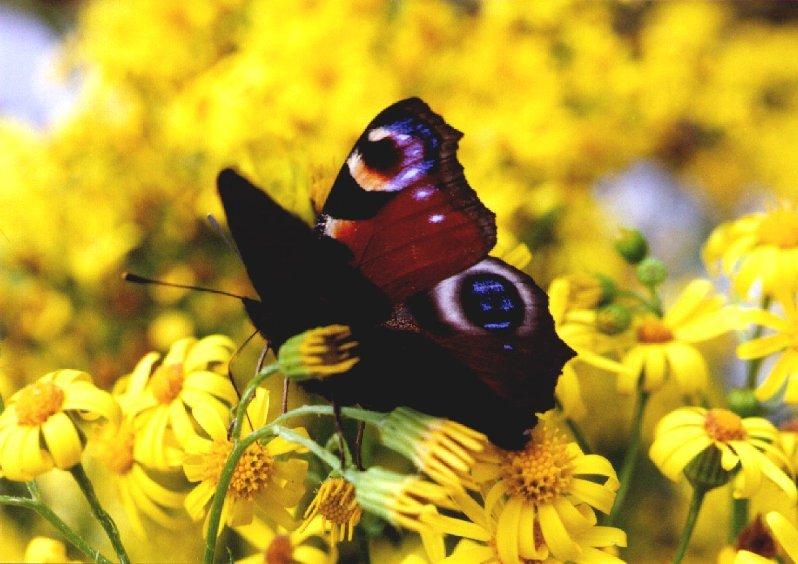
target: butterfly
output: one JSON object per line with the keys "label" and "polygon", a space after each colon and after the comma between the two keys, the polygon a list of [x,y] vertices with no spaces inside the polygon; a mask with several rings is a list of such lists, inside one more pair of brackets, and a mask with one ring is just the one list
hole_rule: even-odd
{"label": "butterfly", "polygon": [[556,334],[546,295],[527,274],[488,254],[496,243],[495,215],[484,206],[466,180],[456,153],[461,134],[418,98],[405,99],[386,108],[371,121],[353,147],[320,208],[314,228],[284,209],[265,193],[231,168],[219,173],[217,185],[231,233],[259,299],[244,298],[244,306],[255,327],[277,349],[289,337],[311,328],[333,324],[347,324],[358,342],[361,361],[345,374],[301,383],[306,389],[341,405],[356,405],[384,412],[402,406],[460,422],[485,433],[494,444],[506,449],[522,449],[538,413],[554,407],[554,389],[563,365],[575,354]]}

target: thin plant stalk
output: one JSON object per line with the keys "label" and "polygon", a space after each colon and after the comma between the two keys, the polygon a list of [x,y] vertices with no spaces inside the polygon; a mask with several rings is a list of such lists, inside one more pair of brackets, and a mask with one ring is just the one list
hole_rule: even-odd
{"label": "thin plant stalk", "polygon": [[100,564],[111,564],[112,561],[103,555],[68,525],[46,505],[42,501],[39,496],[38,489],[34,482],[28,482],[28,488],[32,496],[31,498],[4,495],[0,495],[0,505],[6,505],[26,508],[32,510],[56,528],[70,544],[94,562]]}
{"label": "thin plant stalk", "polygon": [[643,389],[641,383],[638,388],[634,411],[630,441],[622,465],[619,477],[620,484],[613,507],[607,521],[609,525],[615,524],[619,516],[630,487],[639,454],[642,437],[642,426],[645,409],[650,394]]}
{"label": "thin plant stalk", "polygon": [[105,510],[101,505],[97,497],[93,487],[81,464],[77,464],[69,470],[84,495],[90,506],[92,513],[106,533],[118,557],[120,564],[129,564],[130,560],[124,547],[117,527],[111,516]]}
{"label": "thin plant stalk", "polygon": [[694,487],[691,499],[686,520],[680,538],[673,561],[674,564],[681,564],[688,546],[707,490],[701,487]]}

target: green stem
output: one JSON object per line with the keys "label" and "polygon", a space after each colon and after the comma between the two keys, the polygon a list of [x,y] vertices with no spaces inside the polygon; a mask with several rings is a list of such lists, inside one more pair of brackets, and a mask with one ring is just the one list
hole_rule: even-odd
{"label": "green stem", "polygon": [[637,301],[647,309],[659,317],[662,317],[661,303],[655,293],[651,301],[647,299],[636,292],[629,290],[617,290],[617,296],[631,298]]}
{"label": "green stem", "polygon": [[231,439],[236,439],[240,437],[241,431],[248,407],[257,390],[258,386],[264,381],[279,370],[278,364],[274,363],[264,368],[254,377],[248,383],[237,405],[235,418],[231,434]]}
{"label": "green stem", "polygon": [[611,513],[608,518],[608,524],[615,524],[619,515],[630,486],[636,465],[641,444],[642,434],[642,425],[645,407],[649,398],[649,393],[639,387],[637,394],[633,419],[632,424],[632,433],[630,439],[629,445],[625,454],[620,473],[620,484]]}
{"label": "green stem", "polygon": [[[764,357],[748,360],[746,367],[746,387],[752,390],[756,388],[757,384],[757,377]],[[752,334],[750,340],[756,339],[762,336],[765,327],[761,325],[757,325]],[[762,298],[761,309],[768,310],[771,304],[771,299],[768,295]]]}
{"label": "green stem", "polygon": [[111,564],[111,561],[94,548],[76,532],[70,527],[36,496],[33,499],[13,496],[0,495],[0,505],[7,505],[26,508],[32,510],[55,527],[63,535],[66,540],[82,553],[91,558],[93,562],[100,564]]}
{"label": "green stem", "polygon": [[687,519],[683,528],[673,561],[674,564],[680,564],[684,557],[698,517],[705,494],[707,490],[705,488],[695,487],[693,491],[688,511]]}
{"label": "green stem", "polygon": [[582,451],[586,454],[591,454],[591,450],[589,445],[584,435],[579,427],[573,419],[565,417],[565,423],[574,439]]}
{"label": "green stem", "polygon": [[80,488],[91,508],[91,511],[106,533],[118,557],[120,564],[128,564],[130,560],[123,545],[118,529],[112,518],[104,509],[101,505],[97,497],[93,487],[81,464],[77,464],[70,469],[71,474]]}
{"label": "green stem", "polygon": [[729,539],[733,545],[741,531],[746,527],[749,521],[749,511],[750,503],[748,499],[732,499],[732,513],[731,528],[729,534]]}
{"label": "green stem", "polygon": [[564,421],[576,443],[585,454],[589,454],[592,452],[584,435],[576,422],[572,419],[564,415],[564,411],[561,402],[557,399],[555,399],[555,406],[563,415]]}

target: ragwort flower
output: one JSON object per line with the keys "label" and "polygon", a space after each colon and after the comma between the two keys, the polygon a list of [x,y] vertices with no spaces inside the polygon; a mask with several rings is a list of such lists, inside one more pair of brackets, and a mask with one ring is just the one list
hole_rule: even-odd
{"label": "ragwort flower", "polygon": [[438,483],[450,487],[476,487],[468,475],[480,452],[489,447],[486,435],[451,420],[426,415],[409,408],[400,407],[388,414],[378,427],[383,444],[413,461],[417,468]]}
{"label": "ragwort flower", "polygon": [[140,430],[135,429],[134,422],[128,417],[117,428],[104,430],[89,441],[89,453],[100,462],[106,471],[106,475],[113,483],[132,529],[144,539],[146,535],[142,514],[165,528],[176,528],[184,522],[184,518],[175,510],[182,509],[185,495],[167,488],[154,479],[143,465],[134,457],[134,445]]}
{"label": "ragwort flower", "polygon": [[600,455],[585,455],[576,443],[568,441],[565,435],[544,417],[533,430],[531,439],[525,448],[519,451],[498,451],[475,466],[474,478],[485,490],[486,509],[489,513],[495,511],[497,522],[495,533],[500,554],[512,556],[509,561],[516,561],[518,557],[536,559],[540,556],[532,544],[533,532],[538,530],[543,543],[555,558],[563,560],[576,560],[583,554],[577,539],[597,523],[594,508],[608,514],[612,508],[619,483],[612,465]]}
{"label": "ragwort flower", "polygon": [[714,338],[735,328],[739,322],[739,313],[735,307],[726,305],[722,297],[714,293],[710,281],[698,279],[688,284],[662,318],[649,314],[640,317],[635,324],[635,342],[621,360],[627,371],[619,373],[618,387],[624,393],[632,393],[640,382],[645,390],[654,391],[662,386],[667,376],[675,378],[681,390],[688,394],[697,392],[706,388],[708,375],[706,360],[694,344]]}
{"label": "ragwort flower", "polygon": [[63,369],[49,373],[18,391],[9,400],[6,409],[0,416],[0,468],[6,478],[19,481],[27,481],[52,468],[68,469],[79,463],[83,449],[84,440],[78,426],[79,421],[95,421],[102,417],[113,425],[118,424],[120,417],[120,407],[110,394],[97,388],[92,384],[90,375],[79,370]]}
{"label": "ragwort flower", "polygon": [[228,363],[235,348],[231,340],[223,335],[213,335],[200,339],[186,338],[175,342],[161,362],[157,353],[150,353],[143,357],[126,381],[126,389],[119,399],[128,411],[136,415],[141,431],[135,446],[135,458],[151,468],[164,470],[180,466],[181,448],[185,447],[191,438],[197,436],[197,423],[202,426],[200,419],[226,417],[231,407],[237,400],[237,395],[228,376]]}
{"label": "ragwort flower", "polygon": [[770,458],[776,459],[783,467],[789,467],[786,458],[777,445],[777,430],[769,421],[758,417],[741,418],[729,410],[716,408],[708,410],[701,407],[687,407],[677,409],[662,418],[656,426],[654,440],[649,452],[651,459],[664,475],[674,481],[678,481],[684,469],[694,460],[708,449],[712,448],[720,450],[720,465],[725,472],[740,470],[740,477],[734,481],[734,496],[738,498],[749,498],[760,489],[765,476],[786,493],[793,502],[797,499],[795,483]]}
{"label": "ragwort flower", "polygon": [[744,360],[759,359],[780,352],[780,355],[763,382],[757,387],[756,394],[759,400],[766,400],[772,398],[778,394],[786,384],[784,398],[787,403],[798,403],[798,302],[794,293],[777,292],[777,299],[783,310],[783,317],[772,312],[758,309],[745,312],[744,319],[775,331],[773,333],[753,339],[740,344],[737,349],[738,356]]}
{"label": "ragwort flower", "polygon": [[307,526],[290,532],[284,529],[270,527],[262,520],[255,518],[251,523],[236,527],[235,531],[239,534],[250,544],[257,549],[256,553],[237,561],[236,564],[290,563],[305,564],[334,564],[338,561],[335,546],[330,544],[323,534],[324,527],[318,517]]}
{"label": "ragwort flower", "polygon": [[735,291],[744,296],[748,295],[756,282],[760,282],[764,294],[771,295],[785,287],[794,290],[798,281],[798,207],[785,205],[769,212],[747,215],[732,222],[719,225],[711,235],[704,250],[704,260],[710,266],[720,263],[722,270],[732,278]]}
{"label": "ragwort flower", "polygon": [[301,529],[307,529],[311,524],[320,520],[323,531],[329,535],[330,542],[333,546],[340,541],[351,541],[353,537],[355,528],[360,521],[362,514],[362,509],[356,499],[356,492],[354,486],[344,478],[338,477],[329,477],[321,484],[317,493],[305,512],[303,525]]}
{"label": "ragwort flower", "polygon": [[[304,482],[308,464],[305,460],[294,458],[280,458],[284,455],[303,451],[302,447],[276,436],[267,443],[255,442],[246,450],[235,468],[222,510],[221,522],[233,526],[243,525],[252,521],[256,507],[270,520],[290,530],[296,527],[293,516],[288,510],[298,503],[305,491]],[[227,433],[229,417],[210,412],[197,420],[209,437],[195,436],[188,444],[183,465],[184,471],[189,482],[200,482],[186,497],[185,506],[191,518],[196,521],[202,519],[217,487],[221,471],[233,447]],[[269,400],[268,391],[259,388],[248,408],[243,430],[245,434],[253,431],[249,421],[257,428],[264,426],[268,410]]]}

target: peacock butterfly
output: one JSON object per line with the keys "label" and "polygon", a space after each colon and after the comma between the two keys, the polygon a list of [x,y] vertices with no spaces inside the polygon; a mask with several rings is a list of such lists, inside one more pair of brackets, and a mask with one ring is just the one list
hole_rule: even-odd
{"label": "peacock butterfly", "polygon": [[546,295],[529,276],[498,259],[487,256],[496,241],[495,219],[467,183],[455,152],[461,135],[417,97],[392,104],[376,116],[355,144],[320,208],[315,230],[279,206],[269,196],[231,169],[220,172],[217,185],[232,235],[260,300],[244,299],[245,308],[255,326],[276,349],[289,337],[313,327],[338,323],[349,325],[360,346],[361,361],[345,374],[318,381],[301,382],[304,387],[341,405],[358,404],[366,408],[384,411],[403,406],[461,422],[486,433],[495,444],[508,449],[522,448],[539,412],[554,407],[554,388],[562,367],[575,353],[556,335]]}

